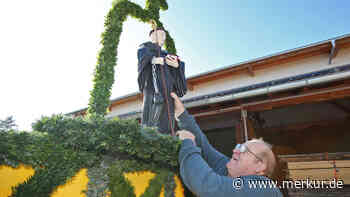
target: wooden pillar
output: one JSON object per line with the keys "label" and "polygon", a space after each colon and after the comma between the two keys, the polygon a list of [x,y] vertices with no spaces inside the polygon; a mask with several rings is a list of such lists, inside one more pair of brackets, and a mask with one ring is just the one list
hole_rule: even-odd
{"label": "wooden pillar", "polygon": [[248,141],[248,135],[247,120],[247,110],[242,108],[241,109],[241,120],[243,127],[243,136],[244,142]]}

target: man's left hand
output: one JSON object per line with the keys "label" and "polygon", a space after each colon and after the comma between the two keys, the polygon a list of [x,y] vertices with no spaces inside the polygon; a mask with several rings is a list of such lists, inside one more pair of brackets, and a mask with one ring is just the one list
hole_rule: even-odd
{"label": "man's left hand", "polygon": [[177,137],[178,135],[180,140],[191,139],[196,145],[195,140],[195,136],[190,132],[186,130],[179,130],[181,131],[177,131],[176,133]]}

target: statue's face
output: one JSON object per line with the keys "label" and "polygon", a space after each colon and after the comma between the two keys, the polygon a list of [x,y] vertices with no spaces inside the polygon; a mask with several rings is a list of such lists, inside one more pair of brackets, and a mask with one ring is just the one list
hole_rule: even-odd
{"label": "statue's face", "polygon": [[161,46],[164,44],[166,38],[166,34],[165,31],[161,30],[156,30],[158,31],[154,31],[151,35],[150,37],[151,37],[152,42],[157,43]]}

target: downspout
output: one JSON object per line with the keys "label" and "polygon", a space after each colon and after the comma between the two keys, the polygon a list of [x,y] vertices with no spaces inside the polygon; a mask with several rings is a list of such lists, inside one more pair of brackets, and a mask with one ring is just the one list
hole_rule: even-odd
{"label": "downspout", "polygon": [[331,44],[332,46],[329,56],[329,60],[328,64],[330,65],[332,63],[332,59],[334,58],[336,51],[336,40],[331,40]]}

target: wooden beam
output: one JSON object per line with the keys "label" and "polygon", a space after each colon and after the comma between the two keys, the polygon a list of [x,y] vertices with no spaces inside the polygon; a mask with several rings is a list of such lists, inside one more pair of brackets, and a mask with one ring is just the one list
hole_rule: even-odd
{"label": "wooden beam", "polygon": [[272,62],[269,64],[260,64],[255,66],[255,70],[260,70],[268,68],[274,66],[284,66],[288,65],[289,62],[293,62],[316,56],[329,53],[330,48],[329,45],[325,44],[326,45],[321,46],[316,50],[311,51],[307,53],[294,55],[290,55],[290,57],[288,58],[282,58],[273,62]]}
{"label": "wooden beam", "polygon": [[330,103],[339,109],[343,111],[348,114],[350,114],[350,108],[349,108],[346,106],[336,101],[330,101],[332,102],[328,102]]}
{"label": "wooden beam", "polygon": [[247,110],[246,110],[242,108],[241,109],[241,121],[243,126],[244,138],[244,142],[248,141],[249,139],[248,129],[247,122]]}
{"label": "wooden beam", "polygon": [[255,74],[254,72],[251,64],[250,64],[246,67],[248,68],[248,72],[252,78],[253,76],[254,78]]}
{"label": "wooden beam", "polygon": [[350,152],[338,152],[334,153],[320,153],[304,154],[286,155],[278,155],[278,158],[283,161],[290,162],[297,162],[316,161],[320,161],[339,160],[350,160]]}
{"label": "wooden beam", "polygon": [[260,111],[269,110],[276,107],[280,107],[304,103],[317,102],[324,101],[341,98],[348,97],[350,96],[350,84],[345,84],[340,87],[336,88],[337,87],[328,88],[320,90],[304,93],[298,95],[279,98],[260,101],[247,103],[230,107],[215,110],[201,113],[194,114],[195,117],[202,117],[220,114],[223,113],[241,110],[242,107],[250,111]]}
{"label": "wooden beam", "polygon": [[342,180],[346,184],[350,184],[350,160],[331,160],[327,161],[321,161],[299,162],[288,162],[288,166],[289,176],[292,180],[304,180],[307,178],[310,180],[331,180],[335,179]]}
{"label": "wooden beam", "polygon": [[[298,170],[289,170],[289,178],[293,180],[305,180],[306,182],[306,179],[313,180],[334,180],[332,179],[342,180],[344,185],[345,184],[349,184],[350,182],[350,168],[337,168],[338,172],[334,173],[335,169],[318,169]],[[311,162],[316,166],[317,166],[317,163]]]}
{"label": "wooden beam", "polygon": [[304,48],[297,51],[293,51],[286,53],[257,60],[241,64],[236,66],[232,65],[231,67],[215,72],[209,73],[209,74],[196,77],[197,78],[188,79],[188,83],[189,82],[193,84],[203,83],[214,80],[220,79],[231,76],[237,74],[242,74],[242,72],[246,72],[247,67],[250,65],[254,65],[254,70],[258,70],[263,69],[270,67],[277,66],[283,66],[290,62],[295,61],[322,54],[329,53],[330,47],[329,43],[323,43],[323,44],[309,48]]}
{"label": "wooden beam", "polygon": [[340,88],[334,88],[330,90],[325,90],[317,91],[310,93],[306,93],[298,95],[281,98],[268,100],[266,101],[253,102],[251,103],[243,104],[242,107],[245,108],[250,111],[261,111],[267,109],[271,109],[275,107],[279,107],[288,105],[292,105],[304,103],[317,102],[330,100],[334,99],[343,98],[349,96],[350,96],[350,87],[348,84],[347,86]]}
{"label": "wooden beam", "polygon": [[[350,160],[330,160],[328,161],[324,161],[306,162],[288,162],[288,169],[292,170],[296,170],[313,169],[330,169],[334,168],[334,163],[336,167],[343,168],[350,168]],[[315,165],[316,164],[318,165]]]}
{"label": "wooden beam", "polygon": [[349,122],[349,117],[346,118],[333,120],[326,120],[318,121],[306,122],[291,124],[283,125],[276,127],[272,127],[264,128],[263,131],[264,134],[272,133],[280,131],[287,131],[298,130],[302,130],[306,129],[310,127],[318,126],[333,125]]}
{"label": "wooden beam", "polygon": [[187,88],[191,91],[195,90],[194,89],[194,84],[193,83],[187,82]]}
{"label": "wooden beam", "polygon": [[126,98],[121,99],[113,102],[111,105],[111,107],[112,107],[122,104],[127,103],[132,101],[141,100],[141,102],[143,98],[143,94],[142,93],[138,93],[138,94],[130,96]]}

